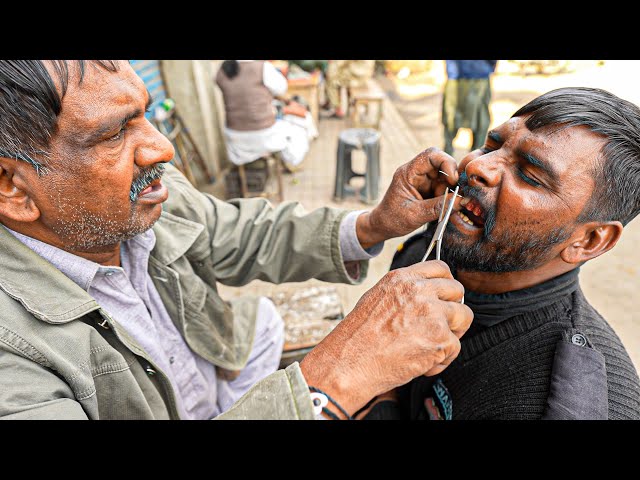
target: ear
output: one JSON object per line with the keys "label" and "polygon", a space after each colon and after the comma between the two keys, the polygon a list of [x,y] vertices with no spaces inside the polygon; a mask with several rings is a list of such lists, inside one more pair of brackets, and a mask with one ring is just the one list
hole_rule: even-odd
{"label": "ear", "polygon": [[[27,191],[27,187],[29,183],[26,176],[31,176],[27,170],[30,166],[18,160],[0,157],[0,218],[4,217],[17,222],[32,222],[36,220],[40,217],[40,211]],[[34,170],[31,175],[37,175]]]}
{"label": "ear", "polygon": [[620,221],[611,221],[609,222],[592,222],[582,225],[580,229],[580,236],[574,240],[560,253],[560,257],[567,263],[576,264],[588,261],[612,249],[618,241],[624,229]]}

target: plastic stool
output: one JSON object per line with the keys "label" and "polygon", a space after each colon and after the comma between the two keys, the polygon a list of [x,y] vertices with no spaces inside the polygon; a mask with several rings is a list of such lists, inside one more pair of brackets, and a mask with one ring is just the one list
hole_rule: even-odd
{"label": "plastic stool", "polygon": [[[347,195],[355,194],[355,189],[348,184],[353,177],[365,177],[365,186],[360,196],[363,203],[372,204],[377,202],[380,171],[380,141],[381,135],[379,131],[368,128],[351,128],[342,131],[339,136],[334,195],[334,200],[342,200]],[[363,149],[367,159],[366,170],[365,174],[355,173],[352,169],[352,153],[354,149]]]}

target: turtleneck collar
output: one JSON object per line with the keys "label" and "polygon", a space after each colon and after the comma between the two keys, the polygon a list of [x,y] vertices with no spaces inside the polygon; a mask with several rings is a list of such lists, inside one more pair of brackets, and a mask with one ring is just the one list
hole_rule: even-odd
{"label": "turtleneck collar", "polygon": [[490,327],[517,315],[547,306],[570,294],[579,288],[579,280],[578,276],[580,268],[575,269],[545,282],[531,287],[499,294],[484,294],[471,291],[465,292],[465,303],[471,308],[474,313],[473,323],[485,327]]}

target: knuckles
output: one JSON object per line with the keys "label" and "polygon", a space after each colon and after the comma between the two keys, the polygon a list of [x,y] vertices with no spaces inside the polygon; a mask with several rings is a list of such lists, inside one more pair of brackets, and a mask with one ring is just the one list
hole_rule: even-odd
{"label": "knuckles", "polygon": [[430,147],[422,151],[416,158],[425,158],[428,160],[431,156],[439,151],[440,150],[433,146]]}

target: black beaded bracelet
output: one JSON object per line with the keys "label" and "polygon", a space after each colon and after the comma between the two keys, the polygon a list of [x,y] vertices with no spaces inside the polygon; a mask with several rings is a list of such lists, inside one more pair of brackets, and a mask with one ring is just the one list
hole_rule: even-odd
{"label": "black beaded bracelet", "polygon": [[[309,390],[323,395],[338,408],[343,415],[345,415],[347,420],[353,420],[353,418],[347,413],[345,409],[338,404],[333,398],[323,391],[313,386],[309,386]],[[321,410],[335,420],[339,420],[336,414],[332,412],[325,407]]]}

